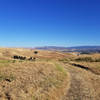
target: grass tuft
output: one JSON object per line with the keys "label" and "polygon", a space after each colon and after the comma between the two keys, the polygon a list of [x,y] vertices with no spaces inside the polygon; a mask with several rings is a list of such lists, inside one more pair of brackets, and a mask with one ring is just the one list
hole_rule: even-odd
{"label": "grass tuft", "polygon": [[66,71],[64,69],[60,64],[56,63],[55,64],[57,70],[65,75],[66,75]]}
{"label": "grass tuft", "polygon": [[8,75],[6,75],[0,74],[0,81],[3,81],[5,80],[8,81],[6,80],[11,81],[15,80],[15,78],[12,74]]}

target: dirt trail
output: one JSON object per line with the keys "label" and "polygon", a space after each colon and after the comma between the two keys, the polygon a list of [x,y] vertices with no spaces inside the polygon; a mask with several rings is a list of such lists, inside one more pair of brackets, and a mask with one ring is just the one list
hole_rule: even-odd
{"label": "dirt trail", "polygon": [[64,65],[65,69],[66,68],[70,75],[70,84],[68,88],[69,88],[66,95],[63,99],[64,100],[100,100],[100,91],[99,93],[100,89],[100,85],[99,87],[100,81],[100,76],[96,75],[91,72],[84,69],[78,68],[74,66],[72,66],[68,64]]}

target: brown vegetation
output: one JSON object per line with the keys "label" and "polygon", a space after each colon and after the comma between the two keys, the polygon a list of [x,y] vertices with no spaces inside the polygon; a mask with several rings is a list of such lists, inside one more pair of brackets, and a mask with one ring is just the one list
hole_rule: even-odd
{"label": "brown vegetation", "polygon": [[[55,51],[33,50],[20,48],[0,48],[0,100],[99,100],[100,96],[100,85],[99,87],[100,81],[100,76],[99,78],[100,72],[100,64],[99,60],[100,58],[100,54],[87,54],[77,56],[70,53],[64,53],[56,51]],[[18,55],[15,58],[18,56],[18,58],[19,59],[14,59],[14,55]],[[20,59],[19,58],[25,58],[24,60]],[[37,51],[37,53],[36,54],[33,52]],[[31,60],[35,58],[37,59],[33,60]]]}
{"label": "brown vegetation", "polygon": [[[62,67],[54,61],[44,61],[46,60],[42,58],[35,61],[24,60],[20,60],[18,59],[14,60],[12,56],[16,54],[17,55],[22,55],[20,56],[15,56],[19,58],[24,57],[29,57],[31,54],[31,57],[33,52],[33,58],[34,56],[34,49],[33,51],[25,49],[26,50],[21,49],[2,49],[1,53],[2,53],[2,57],[0,60],[0,99],[5,100],[59,100],[60,97],[61,99],[64,95],[65,88],[68,82],[67,81],[67,74]],[[2,52],[5,52],[8,50],[9,52],[9,56],[6,57]],[[42,55],[42,50],[40,54]],[[6,58],[7,59],[2,59],[2,58]],[[7,50],[5,51],[3,50]],[[39,56],[37,57],[39,58]]]}

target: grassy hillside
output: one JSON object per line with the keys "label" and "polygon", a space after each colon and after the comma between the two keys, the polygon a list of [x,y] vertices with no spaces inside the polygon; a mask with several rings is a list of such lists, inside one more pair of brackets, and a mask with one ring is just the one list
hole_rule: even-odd
{"label": "grassy hillside", "polygon": [[[22,49],[15,49],[11,48],[9,49],[1,48],[0,51],[0,100],[58,100],[64,96],[65,88],[68,83],[67,74],[61,65],[54,60],[60,57],[63,57],[64,55],[59,53],[46,51],[47,52],[41,51],[37,51],[40,52],[36,55],[34,54],[34,50]],[[35,60],[37,61],[21,60],[17,60],[13,59],[13,55],[15,55],[26,56],[28,59],[30,56],[38,58]],[[53,56],[54,54],[54,58]]]}
{"label": "grassy hillside", "polygon": [[[93,85],[93,89],[95,89],[99,92],[96,92],[96,99],[100,94],[99,90],[100,90],[99,86],[100,80],[96,75],[100,75],[100,54],[84,54],[77,56],[78,55],[73,55],[73,53],[65,53],[54,51],[35,50],[19,48],[0,48],[0,100],[84,100],[82,99],[78,99],[81,98],[81,95],[88,95],[89,92],[82,92],[86,86],[87,86],[91,89],[90,85],[87,84],[95,83]],[[14,55],[21,56],[27,58],[24,60],[18,59],[14,59],[13,57]],[[79,84],[81,86],[81,83],[85,85],[81,87],[82,91],[78,91],[80,90]],[[34,60],[29,60],[30,57],[37,58]],[[76,96],[75,91],[79,92]],[[33,52],[35,51],[39,52],[36,54]],[[85,80],[88,80],[88,83],[85,83]],[[78,87],[74,89],[73,87]],[[90,99],[85,99],[88,100],[92,100]],[[80,82],[76,82],[80,80]]]}

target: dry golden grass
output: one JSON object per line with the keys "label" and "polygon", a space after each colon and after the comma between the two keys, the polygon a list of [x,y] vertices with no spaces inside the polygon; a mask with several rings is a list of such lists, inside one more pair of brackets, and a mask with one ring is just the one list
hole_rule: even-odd
{"label": "dry golden grass", "polygon": [[10,48],[6,49],[2,48],[3,49],[0,49],[1,56],[0,61],[0,100],[58,100],[64,96],[65,89],[67,85],[68,81],[67,77],[67,73],[66,73],[61,65],[54,61],[45,60],[45,59],[46,57],[50,59],[51,59],[51,57],[50,55],[55,52],[51,52],[47,51],[46,52],[47,55],[44,56],[45,58],[41,57],[43,58],[39,57],[44,55],[44,51],[37,51],[40,53],[36,56],[40,59],[36,61],[30,61],[24,60],[26,61],[15,60],[11,57],[14,55],[19,55],[29,57],[33,55],[34,58],[34,50],[22,49],[14,49]]}
{"label": "dry golden grass", "polygon": [[54,100],[58,100],[64,95],[61,93],[64,93],[65,83],[67,84],[67,74],[65,74],[62,70],[62,68],[59,70],[58,66],[54,66],[56,65],[52,63],[40,62],[32,62],[26,61],[28,62],[21,62],[11,63],[7,66],[0,68],[0,96],[3,100],[3,97],[5,100],[8,98],[7,94],[8,94],[10,99],[15,100],[48,100],[46,99]]}
{"label": "dry golden grass", "polygon": [[[32,49],[34,50],[19,48],[0,48],[0,57],[1,61],[3,59],[12,59],[10,58],[14,55],[17,55],[29,57],[32,56],[32,57],[36,56],[36,57],[40,59],[46,59],[44,60],[50,59],[48,60],[52,59],[56,60],[55,59],[57,60],[58,59],[67,58],[71,58],[76,57],[69,53],[63,53],[55,51],[50,51],[38,50]],[[38,51],[38,54],[36,55],[34,53],[34,51]]]}
{"label": "dry golden grass", "polygon": [[[69,90],[66,95],[66,97],[62,100],[99,100],[100,98],[100,64],[99,60],[96,59],[100,59],[100,54],[91,54],[89,55],[82,55],[73,57],[69,57],[69,60],[68,58],[60,60],[62,62],[63,62],[64,65],[67,70],[68,73],[69,71],[70,77],[70,81]],[[93,60],[88,60],[86,59],[86,61],[81,59],[82,60],[78,61],[75,59],[82,58],[87,58],[88,57],[92,59]]]}
{"label": "dry golden grass", "polygon": [[[84,92],[85,93],[81,92],[86,90],[83,89],[84,88],[88,88],[91,90],[90,86],[94,88],[92,90],[94,91],[94,89],[97,90],[97,93],[93,93],[96,94],[98,98],[100,94],[99,90],[100,92],[99,86],[100,80],[98,76],[95,76],[100,74],[100,62],[77,61],[75,59],[79,58],[80,57],[90,57],[95,60],[100,58],[100,54],[96,54],[84,55],[77,56],[70,53],[65,53],[54,51],[34,50],[19,48],[0,48],[0,100],[75,100],[77,98],[76,100],[79,100],[80,96],[80,94],[83,95],[88,95],[88,94]],[[37,58],[36,61],[21,60],[17,60],[13,59],[13,55],[24,56],[28,58],[31,57],[35,57]],[[71,63],[79,64],[85,66],[89,67],[91,70],[91,72],[85,71],[84,69],[76,68],[77,67],[71,65]],[[74,99],[68,99],[67,98],[68,95],[70,97],[72,95]],[[38,54],[34,54],[34,51],[38,51]],[[77,96],[75,97],[75,94],[77,90]],[[73,94],[70,94],[70,90],[71,90]],[[84,87],[81,87],[82,83]],[[77,87],[78,88],[73,88],[73,87]],[[81,88],[82,90],[82,91],[80,91]],[[76,82],[79,81],[79,83]],[[83,80],[82,78],[83,76]],[[87,83],[86,81],[87,79]]]}
{"label": "dry golden grass", "polygon": [[[99,75],[100,74],[100,54],[97,54],[97,53],[96,54],[90,54],[90,55],[82,55],[76,58],[85,58],[85,57],[88,57],[92,59],[89,61],[87,60],[87,61],[76,61],[74,60],[72,62],[76,63],[76,64],[79,64],[88,67],[90,70],[93,71],[94,73]],[[91,60],[92,60],[92,61]]]}

